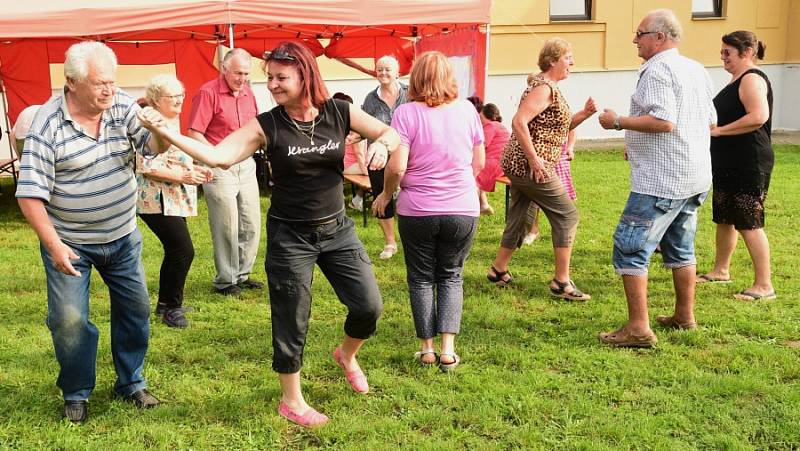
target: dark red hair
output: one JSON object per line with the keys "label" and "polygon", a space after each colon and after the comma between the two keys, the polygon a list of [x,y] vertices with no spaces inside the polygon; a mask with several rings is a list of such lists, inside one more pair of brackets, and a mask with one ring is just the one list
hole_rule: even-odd
{"label": "dark red hair", "polygon": [[321,76],[315,57],[311,51],[304,45],[289,41],[284,41],[271,51],[265,54],[265,64],[274,61],[280,64],[295,67],[299,72],[301,79],[302,92],[305,99],[312,105],[321,109],[325,101],[330,97],[329,93]]}

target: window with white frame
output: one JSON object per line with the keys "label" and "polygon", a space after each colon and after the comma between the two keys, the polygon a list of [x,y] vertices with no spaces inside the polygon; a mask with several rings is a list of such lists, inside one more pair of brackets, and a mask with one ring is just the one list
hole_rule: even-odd
{"label": "window with white frame", "polygon": [[591,0],[549,0],[550,10],[550,21],[589,20],[591,19],[592,8]]}
{"label": "window with white frame", "polygon": [[722,0],[692,0],[692,17],[695,18],[722,17]]}

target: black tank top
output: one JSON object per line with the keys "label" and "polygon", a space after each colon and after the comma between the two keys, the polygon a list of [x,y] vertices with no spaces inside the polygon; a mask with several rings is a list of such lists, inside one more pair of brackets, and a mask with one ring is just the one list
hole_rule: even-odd
{"label": "black tank top", "polygon": [[344,101],[328,99],[314,121],[313,136],[310,130],[312,122],[292,121],[281,105],[256,117],[268,140],[267,157],[271,165],[273,186],[269,216],[279,220],[292,222],[319,223],[332,219],[344,210],[343,191],[343,179],[345,138],[350,128],[349,103]]}
{"label": "black tank top", "polygon": [[739,88],[743,77],[751,72],[760,76],[766,81],[768,90],[767,95],[769,110],[769,118],[759,129],[741,135],[725,136],[711,138],[712,169],[735,169],[765,173],[771,173],[774,163],[774,155],[771,144],[771,126],[773,103],[773,92],[768,78],[763,72],[757,69],[751,69],[742,74],[739,78],[722,89],[713,100],[717,113],[719,126],[724,126],[737,120],[745,115],[746,111],[739,97]]}

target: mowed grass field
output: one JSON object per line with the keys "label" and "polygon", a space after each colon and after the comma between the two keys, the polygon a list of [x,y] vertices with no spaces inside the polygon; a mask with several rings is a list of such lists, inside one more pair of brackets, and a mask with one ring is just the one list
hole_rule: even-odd
{"label": "mowed grass field", "polygon": [[[345,310],[320,272],[315,276],[312,316],[303,372],[303,388],[309,403],[333,419],[322,429],[304,430],[276,415],[280,389],[271,365],[270,314],[266,290],[246,292],[237,300],[212,293],[213,259],[204,201],[200,216],[189,220],[197,254],[186,285],[186,305],[193,307],[188,330],[169,329],[154,317],[145,371],[151,390],[164,401],[160,408],[142,412],[112,397],[114,377],[109,341],[109,303],[107,291],[96,273],[91,285],[91,318],[100,330],[97,385],[90,401],[90,421],[79,427],[60,419],[61,395],[55,384],[58,369],[45,319],[46,287],[37,238],[19,213],[10,179],[3,178],[0,209],[0,449],[394,449],[799,449],[800,445],[800,219],[800,146],[777,146],[777,162],[767,203],[767,223],[777,301],[737,302],[731,295],[752,283],[752,266],[741,241],[734,257],[732,284],[697,287],[697,331],[667,331],[654,326],[660,344],[653,350],[625,350],[603,347],[596,339],[597,332],[618,328],[627,318],[621,282],[610,264],[613,231],[628,194],[628,167],[620,151],[579,152],[573,166],[581,218],[572,266],[574,280],[595,298],[587,303],[571,303],[551,298],[546,288],[554,267],[548,225],[543,221],[543,238],[517,252],[511,266],[517,286],[502,290],[487,282],[485,273],[495,254],[503,227],[503,186],[490,197],[497,215],[483,218],[466,268],[463,328],[456,345],[464,363],[452,374],[420,368],[412,357],[417,348],[408,300],[402,251],[388,262],[377,259],[383,241],[375,220],[362,228],[358,212],[349,212],[370,255],[386,305],[377,336],[368,342],[359,356],[373,390],[365,397],[352,392],[330,354],[341,338]],[[674,298],[671,277],[655,255],[650,272],[650,317],[671,312]],[[700,271],[710,269],[715,251],[710,201],[701,208],[696,245]],[[156,300],[162,248],[153,234],[140,222],[145,241],[144,259],[153,306]],[[264,281],[264,237],[253,278]],[[265,213],[270,199],[262,196]]]}

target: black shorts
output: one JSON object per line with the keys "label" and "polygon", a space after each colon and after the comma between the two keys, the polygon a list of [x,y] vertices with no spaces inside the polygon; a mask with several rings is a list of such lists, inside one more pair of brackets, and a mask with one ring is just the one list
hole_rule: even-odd
{"label": "black shorts", "polygon": [[746,171],[734,169],[713,170],[713,195],[712,199],[713,215],[713,222],[719,224],[732,224],[736,230],[750,230],[763,228],[765,223],[765,215],[764,206],[769,186],[771,174],[753,171]]}

